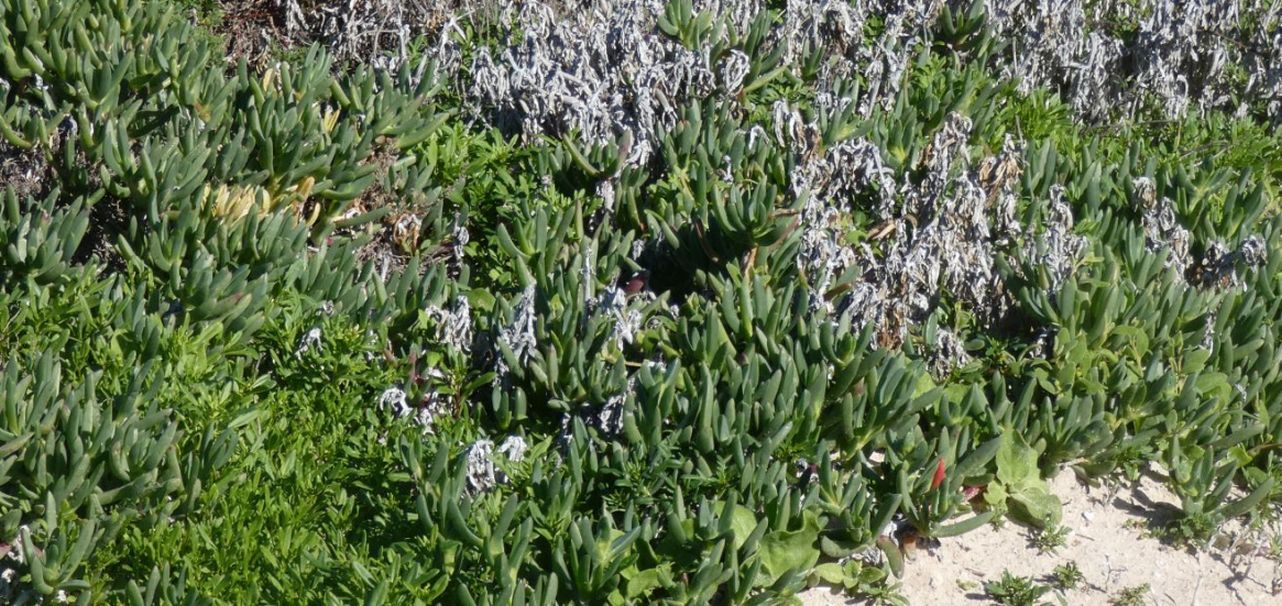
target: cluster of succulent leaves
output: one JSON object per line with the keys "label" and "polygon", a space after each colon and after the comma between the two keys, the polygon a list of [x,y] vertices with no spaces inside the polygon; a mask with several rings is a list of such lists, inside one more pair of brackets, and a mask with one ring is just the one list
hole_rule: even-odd
{"label": "cluster of succulent leaves", "polygon": [[[768,11],[745,33],[716,38],[753,58],[736,100],[693,100],[648,166],[626,165],[617,144],[591,148],[568,138],[518,142],[482,126],[458,124],[428,71],[408,64],[395,73],[329,62],[323,49],[264,70],[225,65],[186,17],[160,1],[0,0],[0,155],[40,175],[38,192],[7,186],[0,204],[0,566],[4,599],[161,604],[364,601],[368,603],[764,603],[786,598],[818,580],[857,592],[885,582],[900,557],[885,529],[893,519],[924,537],[956,536],[1007,511],[1053,526],[1059,512],[1042,479],[1067,464],[1087,476],[1140,472],[1150,460],[1164,465],[1190,528],[1212,530],[1227,518],[1278,505],[1282,416],[1282,219],[1276,218],[1278,163],[1233,153],[1241,138],[1265,148],[1282,138],[1249,120],[1217,119],[1177,126],[1181,137],[1210,147],[1195,154],[1131,130],[1102,132],[1072,123],[1049,91],[1026,96],[984,69],[991,45],[978,10],[940,21],[940,43],[913,61],[898,103],[865,117],[809,105],[814,73],[781,73],[767,44]],[[975,149],[996,149],[1008,133],[1028,140],[1017,205],[1029,238],[1037,238],[1053,190],[1062,187],[1088,248],[1059,287],[1015,246],[1001,263],[1013,299],[1010,322],[983,328],[944,295],[935,322],[962,333],[974,360],[944,377],[932,376],[923,357],[931,331],[917,328],[902,350],[878,347],[874,327],[852,326],[851,314],[817,309],[797,259],[801,236],[792,174],[802,157],[774,137],[770,103],[783,97],[823,127],[818,153],[856,135],[877,144],[900,179],[914,179],[932,136],[952,112],[970,119]],[[1232,251],[1256,237],[1267,253],[1256,267],[1234,257],[1232,285],[1201,285],[1169,267],[1165,250],[1148,246],[1135,201],[1141,177],[1173,202],[1197,257],[1219,242]],[[685,44],[700,45],[724,25],[675,1],[660,28]],[[479,442],[512,436],[529,445],[523,456],[491,455],[501,481],[478,487],[469,465]],[[429,431],[380,405],[391,388],[434,414]],[[465,310],[470,342],[450,342],[434,309]],[[886,565],[848,558],[881,549]]]}

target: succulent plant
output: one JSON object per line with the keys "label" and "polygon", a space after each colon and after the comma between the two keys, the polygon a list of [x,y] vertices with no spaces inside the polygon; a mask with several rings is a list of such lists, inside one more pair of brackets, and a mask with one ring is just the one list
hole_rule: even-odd
{"label": "succulent plant", "polygon": [[1277,506],[1282,421],[1280,235],[1276,209],[1278,82],[1277,7],[1266,3],[1131,3],[631,1],[497,4],[494,8],[406,3],[278,2],[281,31],[317,43],[258,61],[224,61],[216,42],[165,1],[0,1],[0,176],[24,175],[0,195],[0,601],[213,602],[760,603],[788,597],[817,579],[861,591],[902,571],[904,551],[958,535],[1008,512],[1051,524],[1058,509],[1043,480],[1066,464],[1086,475],[1136,472],[1158,461],[1181,501],[1180,533],[1199,539],[1227,519]]}

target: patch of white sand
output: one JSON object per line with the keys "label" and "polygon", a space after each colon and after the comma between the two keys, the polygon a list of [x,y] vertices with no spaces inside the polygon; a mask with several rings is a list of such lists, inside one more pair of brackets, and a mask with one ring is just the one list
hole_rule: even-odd
{"label": "patch of white sand", "polygon": [[[932,553],[919,550],[906,561],[901,591],[912,605],[973,605],[994,603],[984,593],[983,582],[999,580],[1005,570],[1047,584],[1054,567],[1074,561],[1085,579],[1080,587],[1062,594],[1065,603],[1073,605],[1108,605],[1125,589],[1147,584],[1150,589],[1142,603],[1162,606],[1282,605],[1282,560],[1268,552],[1267,538],[1256,536],[1234,523],[1223,529],[1215,547],[1197,551],[1170,546],[1146,531],[1150,521],[1169,520],[1179,499],[1154,479],[1144,476],[1137,487],[1091,488],[1078,482],[1071,471],[1063,471],[1051,482],[1053,492],[1064,502],[1064,526],[1071,529],[1065,544],[1053,553],[1040,553],[1031,541],[1033,531],[1008,521],[1000,528],[990,525],[958,537],[947,539]],[[860,603],[825,587],[815,587],[800,596],[806,606]],[[1042,601],[1053,604],[1060,602],[1054,592],[1044,595]]]}

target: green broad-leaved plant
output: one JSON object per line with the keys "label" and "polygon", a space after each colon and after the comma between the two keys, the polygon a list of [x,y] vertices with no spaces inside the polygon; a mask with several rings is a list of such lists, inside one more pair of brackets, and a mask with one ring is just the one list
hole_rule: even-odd
{"label": "green broad-leaved plant", "polygon": [[995,479],[986,486],[983,499],[994,511],[1006,511],[1018,521],[1042,528],[1057,525],[1062,517],[1062,505],[1058,498],[1051,493],[1048,485],[1039,472],[1037,452],[1026,444],[1023,439],[1010,430],[1001,435],[999,446],[995,457],[997,469]]}

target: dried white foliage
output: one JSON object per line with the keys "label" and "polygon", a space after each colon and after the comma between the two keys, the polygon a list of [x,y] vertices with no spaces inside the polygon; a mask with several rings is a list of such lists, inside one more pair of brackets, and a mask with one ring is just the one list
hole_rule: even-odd
{"label": "dried white foliage", "polygon": [[[17,581],[19,573],[17,568],[5,565],[0,567],[0,597],[5,598],[7,600],[13,600],[20,587]],[[22,563],[20,536],[17,536],[13,544],[4,546],[8,552],[7,557],[15,560],[18,564]]]}
{"label": "dried white foliage", "polygon": [[[28,588],[19,581],[20,569],[16,567],[25,564],[23,539],[22,531],[30,531],[29,525],[22,525],[10,544],[0,543],[0,597],[10,601],[16,600],[18,594]],[[15,565],[9,565],[8,561],[12,561]]]}
{"label": "dried white foliage", "polygon": [[863,48],[865,21],[869,14],[863,1],[847,2],[831,0],[788,0],[785,9],[785,19],[783,24],[781,38],[786,47],[785,58],[791,65],[800,61],[807,50],[828,48],[837,56],[853,59],[855,53]]}
{"label": "dried white foliage", "polygon": [[806,199],[801,213],[802,245],[798,260],[799,267],[810,279],[814,296],[812,306],[833,309],[831,302],[821,295],[835,286],[835,281],[858,262],[859,254],[844,242],[846,214],[852,207],[855,197],[875,192],[878,216],[890,216],[899,187],[892,170],[886,166],[876,145],[863,139],[850,139],[840,143],[826,153],[819,153],[817,126],[804,122],[799,114],[781,101],[774,106],[775,136],[780,143],[790,146],[808,160],[799,165],[791,176],[793,195]]}
{"label": "dried white foliage", "polygon": [[611,438],[621,433],[623,429],[623,408],[626,401],[631,394],[632,386],[630,381],[628,392],[614,395],[602,406],[600,411],[596,416],[596,425],[605,437]]}
{"label": "dried white foliage", "polygon": [[1043,232],[1025,239],[1022,251],[1022,258],[1032,266],[1045,268],[1049,278],[1051,296],[1057,293],[1061,284],[1069,277],[1075,261],[1085,250],[1087,242],[1084,237],[1073,233],[1074,221],[1071,208],[1065,197],[1065,192],[1062,186],[1056,185],[1051,188],[1045,217],[1042,222]]}
{"label": "dried white foliage", "polygon": [[441,9],[430,10],[426,2],[406,2],[402,0],[347,0],[323,2],[311,2],[307,0],[273,0],[285,16],[285,33],[296,39],[315,39],[323,41],[336,56],[344,58],[361,58],[383,63],[386,68],[409,55],[409,42],[420,30],[410,24]]}
{"label": "dried white foliage", "polygon": [[[566,133],[576,128],[588,142],[603,142],[630,130],[638,138],[628,161],[643,162],[654,150],[653,132],[674,125],[678,109],[688,100],[715,94],[733,96],[744,83],[748,58],[737,51],[712,63],[706,51],[690,51],[657,29],[665,0],[444,0],[275,0],[285,17],[285,33],[297,41],[322,40],[338,57],[392,67],[417,56],[419,78],[430,61],[471,105],[473,116],[528,135]],[[1105,121],[1154,103],[1172,118],[1195,108],[1245,112],[1252,102],[1274,120],[1282,120],[1282,3],[1272,0],[984,0],[994,38],[1007,43],[994,65],[1005,76],[1017,80],[1024,91],[1044,86],[1060,94],[1087,121]],[[893,103],[910,61],[932,38],[935,21],[944,5],[963,10],[967,3],[938,0],[786,0],[766,47],[783,49],[783,62],[795,72],[809,56],[823,56],[818,75],[820,92],[831,91],[836,82],[856,74],[864,83],[859,110],[864,115]],[[762,0],[695,0],[695,11],[710,11],[741,33],[766,6]],[[468,66],[461,63],[467,23],[488,33]],[[411,42],[420,37],[425,49],[411,50]]]}
{"label": "dried white foliage", "polygon": [[858,251],[856,264],[864,271],[841,307],[851,310],[857,323],[875,326],[882,346],[896,346],[902,343],[910,325],[925,318],[936,305],[942,292],[949,292],[985,322],[999,318],[1009,306],[1009,298],[994,265],[998,244],[1009,240],[1017,225],[1011,218],[1011,188],[1019,172],[1019,147],[1009,142],[1000,156],[983,161],[978,169],[969,168],[967,139],[971,126],[966,118],[954,113],[936,133],[921,162],[927,171],[919,183],[900,183],[897,208],[884,204],[885,222],[872,234],[882,242],[879,254],[868,246]]}
{"label": "dried white foliage", "polygon": [[428,394],[418,406],[414,406],[409,403],[407,395],[400,387],[393,386],[385,390],[379,398],[379,409],[391,412],[397,419],[408,419],[413,423],[421,427],[426,434],[433,434],[436,419],[447,412],[446,401],[434,392]]}
{"label": "dried white foliage", "polygon": [[398,417],[403,417],[409,412],[410,408],[407,402],[407,395],[403,390],[398,387],[390,387],[381,394],[379,401],[380,408],[389,410]]}
{"label": "dried white foliage", "polygon": [[465,247],[470,241],[470,233],[466,227],[466,223],[463,217],[460,213],[456,213],[452,223],[451,234],[452,245],[450,248],[450,262],[453,267],[461,267],[464,261],[465,252]]}
{"label": "dried white foliage", "polygon": [[498,482],[495,466],[491,456],[494,450],[494,443],[487,439],[480,439],[470,445],[466,451],[466,471],[467,490],[469,494],[476,495],[487,491],[495,486]]}
{"label": "dried white foliage", "polygon": [[[792,148],[802,159],[792,174],[792,194],[806,200],[798,219],[803,238],[799,263],[817,297],[811,306],[853,311],[859,323],[875,325],[885,346],[901,344],[909,325],[925,318],[946,291],[987,324],[1004,315],[1011,298],[995,269],[995,256],[1006,251],[1046,270],[1054,289],[1069,275],[1086,242],[1073,233],[1074,219],[1063,189],[1053,188],[1036,228],[1020,226],[1015,195],[1023,149],[1011,139],[993,156],[976,159],[966,143],[971,124],[954,115],[935,133],[921,160],[922,176],[898,179],[875,144],[856,137],[820,151],[818,126],[781,101],[773,107],[773,131],[754,128],[748,139],[754,143],[769,137]],[[627,138],[626,164],[644,164],[657,152],[658,137],[678,124],[680,111],[693,99],[734,99],[746,82],[754,58],[736,49],[713,59],[707,46],[690,50],[658,28],[665,0],[585,0],[427,4],[334,0],[311,12],[288,10],[290,27],[322,32],[334,49],[402,52],[404,32],[428,34],[423,59],[435,63],[463,101],[468,117],[529,138],[574,133],[589,146]],[[1215,108],[1241,112],[1261,108],[1274,120],[1282,119],[1282,4],[1274,0],[984,0],[993,37],[1005,44],[992,66],[1027,91],[1045,87],[1065,98],[1081,121],[1106,122],[1157,107],[1171,118]],[[786,0],[767,38],[764,50],[782,49],[786,69],[814,68],[818,82],[812,110],[830,114],[848,106],[865,117],[895,103],[911,61],[931,43],[936,19],[945,5],[963,9],[966,3],[941,0]],[[1143,226],[1151,248],[1171,248],[1171,263],[1178,270],[1192,269],[1187,230],[1178,225],[1167,201],[1155,199],[1144,207]],[[709,11],[741,33],[766,6],[761,0],[695,0],[695,11]],[[533,290],[522,297],[513,323],[497,336],[524,362],[533,347]],[[593,311],[614,314],[618,345],[629,343],[640,321],[621,296],[608,290],[590,299]],[[879,221],[869,243],[855,248],[846,243],[850,212],[857,204]],[[486,24],[484,40],[469,40],[470,61],[464,62],[461,42],[466,20]],[[608,214],[615,206],[615,184],[605,179],[597,188]],[[837,85],[855,76],[861,83],[857,98],[847,97]],[[848,292],[831,301],[825,294],[853,272]],[[1206,261],[1223,265],[1234,253]],[[1208,264],[1210,276],[1224,273]]]}
{"label": "dried white foliage", "polygon": [[[535,288],[532,283],[524,291],[514,310],[514,318],[511,324],[500,329],[498,337],[500,342],[510,348],[515,355],[519,363],[525,363],[536,347],[535,322],[536,318],[535,303]],[[501,355],[496,358],[497,374],[501,377],[506,377],[510,371]]]}
{"label": "dried white foliage", "polygon": [[[967,142],[971,126],[966,118],[953,113],[935,134],[920,160],[924,173],[919,180],[896,181],[874,146],[858,139],[846,141],[824,155],[803,154],[808,159],[793,175],[797,195],[810,195],[802,213],[802,251],[798,262],[817,292],[811,306],[850,311],[856,324],[875,327],[880,345],[894,347],[903,343],[910,326],[925,319],[937,305],[943,292],[952,295],[987,326],[1002,317],[1011,307],[1011,296],[996,268],[996,255],[1012,251],[1047,269],[1055,288],[1068,274],[1085,245],[1085,239],[1072,233],[1074,218],[1060,188],[1052,191],[1040,233],[1027,233],[1016,215],[1018,182],[1022,171],[1023,146],[1008,137],[999,153],[973,163]],[[843,242],[842,215],[852,207],[852,198],[863,196],[881,222],[870,230],[869,242],[853,248]],[[942,374],[967,360],[963,347],[944,336],[937,352],[931,353],[935,371]],[[785,108],[775,106],[776,123],[789,124],[776,136],[794,142],[809,128]],[[839,276],[853,270],[857,275],[847,294],[833,302],[824,297]]]}
{"label": "dried white foliage", "polygon": [[301,358],[309,352],[322,350],[322,330],[318,327],[313,327],[301,337],[294,353],[295,357]]}
{"label": "dried white foliage", "polygon": [[473,340],[473,327],[470,303],[464,295],[457,296],[454,304],[449,310],[436,306],[430,306],[425,309],[426,315],[436,323],[436,336],[437,340],[453,350],[465,353],[470,353]]}
{"label": "dried white foliage", "polygon": [[1208,243],[1200,261],[1191,252],[1193,240],[1192,232],[1183,226],[1176,215],[1173,201],[1164,197],[1159,199],[1154,182],[1149,177],[1139,177],[1133,180],[1136,193],[1135,202],[1142,213],[1141,224],[1148,251],[1156,253],[1168,250],[1165,266],[1175,270],[1181,280],[1187,280],[1195,286],[1206,287],[1216,286],[1225,287],[1240,285],[1239,266],[1256,267],[1267,261],[1267,245],[1259,234],[1246,237],[1236,251],[1231,249],[1225,242],[1216,240]]}
{"label": "dried white foliage", "polygon": [[522,461],[529,449],[528,445],[522,437],[511,434],[496,448],[493,441],[486,439],[479,439],[468,447],[465,454],[466,462],[467,493],[474,496],[490,490],[499,484],[508,482],[508,476],[496,466],[494,456],[496,452],[503,455],[509,462],[516,463]]}
{"label": "dried white foliage", "polygon": [[856,253],[841,241],[841,213],[835,208],[818,203],[819,198],[811,198],[803,208],[802,217],[803,230],[801,252],[798,256],[798,263],[812,282],[812,308],[823,307],[831,310],[831,303],[822,295],[830,290],[837,279],[858,261]]}
{"label": "dried white foliage", "polygon": [[736,49],[731,51],[720,63],[718,73],[720,85],[723,91],[735,93],[742,88],[744,81],[750,70],[751,65],[748,56],[744,53]]}
{"label": "dried white foliage", "polygon": [[1253,235],[1244,240],[1238,252],[1242,261],[1249,267],[1258,267],[1263,265],[1267,260],[1268,251],[1266,242],[1260,235]]}
{"label": "dried white foliage", "polygon": [[514,435],[510,435],[499,446],[497,450],[506,456],[509,461],[515,462],[519,462],[523,460],[528,450],[528,445],[522,437]]}
{"label": "dried white foliage", "polygon": [[1003,74],[1020,80],[1025,90],[1042,85],[1061,93],[1086,119],[1099,120],[1115,116],[1118,110],[1130,117],[1152,100],[1170,117],[1181,117],[1194,107],[1202,111],[1217,109],[1244,112],[1248,101],[1260,101],[1271,119],[1282,119],[1282,28],[1282,5],[1274,0],[985,0],[999,37],[1011,43],[1003,57]]}
{"label": "dried white foliage", "polygon": [[574,431],[573,427],[575,416],[569,413],[564,413],[561,417],[560,425],[555,443],[559,451],[563,450],[569,445],[573,438]]}
{"label": "dried white foliage", "polygon": [[1198,286],[1207,287],[1240,287],[1243,283],[1238,272],[1239,266],[1254,268],[1263,265],[1267,259],[1267,245],[1262,237],[1254,235],[1244,240],[1237,250],[1231,250],[1227,244],[1218,240],[1210,243],[1194,273],[1193,283]]}
{"label": "dried white foliage", "polygon": [[1169,251],[1165,265],[1174,270],[1182,278],[1193,264],[1190,249],[1192,238],[1190,231],[1182,226],[1176,217],[1172,200],[1163,197],[1159,199],[1154,182],[1149,177],[1139,177],[1133,180],[1136,191],[1137,203],[1142,213],[1141,225],[1145,236],[1147,250],[1156,253],[1165,250]]}
{"label": "dried white foliage", "polygon": [[928,352],[929,368],[933,375],[937,378],[947,377],[954,369],[964,366],[972,361],[972,356],[967,352],[961,339],[951,330],[940,328],[936,334],[936,342],[932,350]]}
{"label": "dried white foliage", "polygon": [[[611,319],[611,336],[615,345],[619,349],[632,342],[642,327],[643,317],[641,310],[629,305],[629,299],[626,293],[621,289],[613,285],[604,289],[589,306],[588,311],[590,315],[605,314]],[[647,291],[637,296],[645,300],[653,300],[653,294]]]}
{"label": "dried white foliage", "polygon": [[475,102],[476,115],[492,120],[503,129],[528,135],[578,133],[589,144],[603,143],[630,131],[635,141],[627,162],[644,163],[655,148],[654,133],[674,127],[681,107],[687,99],[709,95],[715,89],[720,71],[722,83],[728,86],[747,74],[746,57],[730,57],[722,66],[712,65],[707,54],[689,50],[657,30],[657,20],[665,4],[657,0],[611,2],[568,2],[555,11],[547,4],[530,1],[512,9],[511,31],[521,31],[520,38],[495,56],[486,49],[480,51],[467,72],[472,85],[462,92]]}
{"label": "dried white foliage", "polygon": [[16,581],[18,574],[17,568],[4,567],[0,572],[0,597],[9,600],[14,600],[18,585]]}

